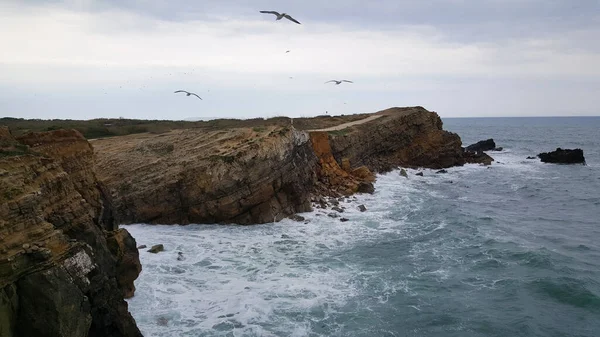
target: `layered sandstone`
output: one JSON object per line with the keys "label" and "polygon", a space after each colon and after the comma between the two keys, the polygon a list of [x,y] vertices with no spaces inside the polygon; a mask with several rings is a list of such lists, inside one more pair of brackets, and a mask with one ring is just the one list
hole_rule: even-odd
{"label": "layered sandstone", "polygon": [[[16,140],[4,128],[0,128],[2,148],[0,156],[0,336],[141,336],[124,300],[124,294],[131,295],[134,281],[139,272],[135,241],[123,230],[118,230],[108,198],[95,177],[92,146],[76,131],[64,130],[26,135]],[[112,241],[124,244],[108,244]]]}
{"label": "layered sandstone", "polygon": [[97,171],[100,178],[107,186],[115,202],[115,206],[123,223],[164,223],[169,224],[208,223],[227,223],[250,224],[276,221],[295,213],[311,210],[310,198],[316,179],[317,159],[312,149],[308,135],[289,126],[271,126],[214,130],[196,129],[176,130],[160,135],[138,135],[93,141],[98,157]]}
{"label": "layered sandstone", "polygon": [[367,166],[372,172],[385,172],[398,167],[419,167],[437,169],[466,164],[463,156],[462,143],[460,137],[453,133],[443,130],[441,119],[435,112],[431,112],[421,107],[411,107],[409,108],[391,108],[374,114],[368,123],[356,124],[339,130],[329,131],[332,152],[338,163],[348,159],[352,167]]}

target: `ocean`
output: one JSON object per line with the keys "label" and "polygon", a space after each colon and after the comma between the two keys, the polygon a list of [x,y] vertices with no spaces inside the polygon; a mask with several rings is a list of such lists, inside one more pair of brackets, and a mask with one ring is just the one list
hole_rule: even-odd
{"label": "ocean", "polygon": [[[423,170],[424,177],[416,176],[417,170],[408,170],[408,180],[396,171],[378,176],[375,195],[358,195],[344,203],[346,222],[326,216],[332,211],[317,210],[302,215],[310,222],[305,224],[286,219],[278,223],[252,226],[195,225],[183,226],[152,226],[140,224],[125,226],[141,245],[165,244],[165,252],[157,254],[140,251],[143,271],[136,283],[136,296],[128,300],[130,310],[145,336],[579,336],[600,336],[600,117],[571,117],[567,118],[466,118],[444,119],[444,129],[459,133],[465,145],[492,137],[505,151],[489,153],[497,160],[492,166],[467,165],[448,169],[447,174],[436,174],[434,170]],[[588,165],[553,165],[525,158],[558,148],[583,148]],[[367,212],[359,212],[358,205],[366,205]],[[185,260],[177,260],[178,252],[182,252]]]}

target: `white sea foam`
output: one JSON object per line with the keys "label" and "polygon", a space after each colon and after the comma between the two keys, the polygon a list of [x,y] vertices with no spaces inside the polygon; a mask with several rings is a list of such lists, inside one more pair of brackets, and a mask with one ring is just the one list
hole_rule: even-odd
{"label": "white sea foam", "polygon": [[[392,218],[392,204],[400,205],[401,210],[395,209],[394,214],[418,211],[421,201],[411,199],[424,179],[405,179],[394,172],[378,177],[377,192],[373,195],[359,195],[355,201],[340,203],[346,210],[339,216],[351,219],[346,222],[328,217],[332,210],[318,210],[304,214],[309,223],[296,222],[287,219],[275,224],[244,226],[197,225],[181,226],[130,225],[126,227],[141,245],[163,244],[166,251],[156,254],[140,251],[143,271],[136,283],[136,296],[129,300],[130,308],[145,336],[203,335],[270,336],[304,336],[312,333],[313,326],[325,321],[361,291],[354,280],[357,276],[366,277],[353,263],[342,258],[340,252],[351,250],[357,243],[376,242],[388,234],[404,235],[403,219]],[[406,283],[401,280],[381,280],[374,296],[382,303],[398,291],[408,292]],[[361,213],[357,207],[363,203],[369,211]],[[178,252],[182,252],[185,260],[177,261]],[[330,327],[329,332],[336,331],[336,327]]]}

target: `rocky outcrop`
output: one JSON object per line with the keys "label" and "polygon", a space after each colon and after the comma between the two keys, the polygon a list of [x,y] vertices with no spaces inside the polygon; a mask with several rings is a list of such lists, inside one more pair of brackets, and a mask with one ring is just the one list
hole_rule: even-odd
{"label": "rocky outcrop", "polygon": [[[459,135],[442,130],[442,121],[438,115],[421,107],[408,108],[394,108],[355,118],[336,118],[337,126],[328,119],[318,120],[312,124],[328,128],[301,131],[294,128],[292,122],[251,128],[217,129],[193,129],[177,130],[158,135],[146,134],[96,140],[92,142],[98,158],[97,170],[100,180],[107,186],[106,193],[114,202],[115,215],[124,223],[152,223],[175,224],[202,223],[227,223],[250,224],[278,221],[295,213],[311,210],[311,200],[319,204],[319,196],[335,197],[357,193],[374,193],[375,173],[388,171],[400,167],[420,167],[438,169],[491,159],[465,155]],[[302,119],[293,123],[308,128],[312,121]]]}
{"label": "rocky outcrop", "polygon": [[545,153],[541,153],[537,155],[543,163],[548,163],[573,164],[585,164],[585,160],[584,155],[582,149],[564,149],[558,148],[554,151]]}
{"label": "rocky outcrop", "polygon": [[[46,133],[28,134],[15,140],[10,134],[2,131],[3,148],[12,147],[0,156],[0,336],[141,336],[123,298],[127,288],[137,276],[139,269],[131,271],[128,266],[138,263],[134,240],[123,230],[117,230],[117,224],[99,184],[95,177],[92,146],[76,131],[60,130]],[[109,247],[111,239],[129,242],[114,250]],[[120,277],[123,271],[126,277]]]}
{"label": "rocky outcrop", "polygon": [[466,151],[466,149],[463,153],[463,157],[466,163],[474,164],[491,165],[494,160],[491,156],[482,151],[476,152],[470,151]]}
{"label": "rocky outcrop", "polygon": [[374,175],[367,168],[363,166],[354,170],[351,169],[348,159],[342,160],[342,168],[338,163],[333,156],[330,144],[330,139],[328,133],[323,131],[310,132],[310,138],[313,149],[319,161],[316,172],[318,177],[317,192],[321,195],[335,196],[340,195],[350,195],[356,193],[371,193],[374,189],[372,183],[375,179]]}
{"label": "rocky outcrop", "polygon": [[411,108],[392,108],[376,113],[382,117],[373,120],[368,123],[356,125],[341,132],[330,132],[332,152],[337,161],[341,162],[344,158],[348,159],[353,167],[364,165],[374,172],[387,172],[400,166],[407,167],[442,168],[465,164],[460,136],[443,130],[441,118],[434,112],[430,112],[420,106]]}
{"label": "rocky outcrop", "polygon": [[144,135],[120,137],[116,140],[97,140],[93,142],[98,158],[97,172],[114,200],[117,213],[123,223],[153,223],[176,224],[201,223],[227,223],[250,224],[278,221],[292,214],[311,210],[310,196],[315,186],[318,161],[307,133],[283,126],[266,126],[262,127],[219,130],[212,131],[191,129],[174,131],[159,135]]}
{"label": "rocky outcrop", "polygon": [[496,145],[493,139],[486,139],[488,140],[483,140],[471,145],[467,146],[465,150],[471,152],[492,151],[502,151],[502,147],[496,147]]}

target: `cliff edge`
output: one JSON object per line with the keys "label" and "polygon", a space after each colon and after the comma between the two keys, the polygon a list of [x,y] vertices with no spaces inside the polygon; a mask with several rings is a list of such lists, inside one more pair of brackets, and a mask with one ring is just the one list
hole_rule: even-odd
{"label": "cliff edge", "polygon": [[334,196],[373,192],[374,173],[388,171],[400,166],[407,167],[443,168],[465,164],[460,136],[442,129],[442,121],[438,115],[421,107],[389,109],[372,114],[333,117],[325,116],[279,121],[270,125],[219,129],[199,128],[176,130],[160,134],[133,135],[94,140],[92,143],[97,154],[97,170],[99,179],[106,185],[115,203],[115,208],[123,223],[151,223],[174,224],[201,223],[227,223],[250,224],[277,221],[292,214],[311,210],[311,200],[321,195]]}
{"label": "cliff edge", "polygon": [[135,241],[126,230],[117,228],[117,221],[108,195],[95,177],[93,148],[78,131],[69,130],[27,134],[15,139],[5,126],[0,129],[0,336],[142,336],[129,312],[124,297],[133,296],[133,282],[141,271]]}

